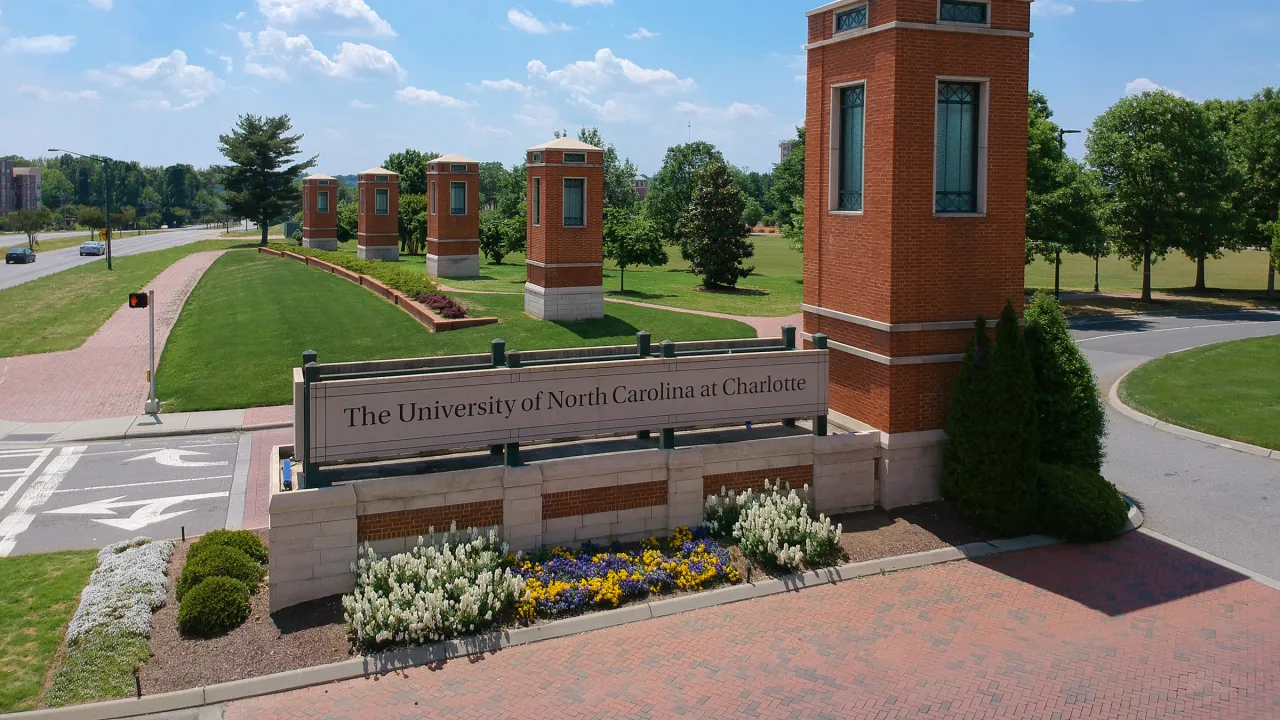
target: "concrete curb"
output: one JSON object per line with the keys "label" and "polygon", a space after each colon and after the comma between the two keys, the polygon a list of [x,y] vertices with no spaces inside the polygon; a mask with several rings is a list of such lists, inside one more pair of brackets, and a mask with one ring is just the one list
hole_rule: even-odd
{"label": "concrete curb", "polygon": [[[858,579],[865,577],[1061,544],[1058,540],[1040,534],[1017,538],[976,543],[822,569],[629,606],[615,610],[596,612],[525,628],[519,628],[286,672],[151,696],[5,715],[16,720],[111,720],[180,711],[336,682],[374,676],[411,668],[652,619]],[[1129,517],[1122,534],[1141,528],[1144,520],[1140,510],[1130,501]]]}
{"label": "concrete curb", "polygon": [[1124,404],[1118,393],[1120,385],[1133,371],[1131,370],[1116,381],[1111,387],[1108,393],[1108,404],[1118,412],[1133,421],[1171,434],[1195,440],[1219,447],[1264,458],[1280,460],[1280,450],[1274,450],[1207,434],[1162,421],[1142,413]]}
{"label": "concrete curb", "polygon": [[[60,432],[42,443],[95,442],[125,440],[212,435],[232,433],[250,433],[268,430],[293,428],[292,420],[279,422],[247,425],[233,425],[153,431],[148,430],[140,432],[135,428],[131,427],[125,432],[104,433],[96,435],[75,435],[73,439],[59,438]],[[0,435],[0,445],[10,442],[21,442],[25,445],[26,441],[5,441],[4,435]],[[21,424],[12,433],[20,434]]]}

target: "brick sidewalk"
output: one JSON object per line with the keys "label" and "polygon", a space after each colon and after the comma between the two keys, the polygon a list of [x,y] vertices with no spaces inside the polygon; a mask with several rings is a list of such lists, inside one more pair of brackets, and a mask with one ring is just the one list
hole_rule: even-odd
{"label": "brick sidewalk", "polygon": [[883,576],[619,627],[369,680],[350,681],[234,703],[226,708],[225,718],[650,718],[679,717],[858,718],[1274,718],[1280,715],[1280,593],[1138,532],[1100,546],[1061,546]]}
{"label": "brick sidewalk", "polygon": [[[0,359],[0,419],[21,422],[59,422],[119,417],[141,413],[147,396],[148,334],[147,312],[122,307],[104,325],[79,348],[67,351]],[[188,297],[200,278],[221,252],[189,254],[162,272],[144,289],[156,291],[156,347],[159,354]]]}

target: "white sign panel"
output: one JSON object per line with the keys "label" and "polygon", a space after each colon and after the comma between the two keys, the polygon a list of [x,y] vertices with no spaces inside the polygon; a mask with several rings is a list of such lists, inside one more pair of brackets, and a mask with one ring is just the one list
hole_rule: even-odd
{"label": "white sign panel", "polygon": [[502,368],[442,374],[318,382],[311,385],[311,452],[314,463],[335,463],[408,456],[428,451],[621,432],[688,427],[709,424],[810,417],[827,414],[828,351],[810,350],[668,359],[642,359],[515,369]]}

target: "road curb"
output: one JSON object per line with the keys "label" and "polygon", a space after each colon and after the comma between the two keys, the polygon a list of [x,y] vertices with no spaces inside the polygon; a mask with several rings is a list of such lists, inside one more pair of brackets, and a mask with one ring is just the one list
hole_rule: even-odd
{"label": "road curb", "polygon": [[[844,582],[871,576],[1061,544],[1059,540],[1039,534],[1017,538],[980,542],[876,560],[866,561],[725,587],[709,591],[631,605],[615,610],[597,612],[524,628],[518,628],[276,674],[144,697],[69,707],[16,713],[4,717],[16,720],[117,720],[152,714],[175,712],[348,680],[372,677],[387,673],[628,624],[656,618]],[[1139,509],[1129,500],[1129,516],[1121,535],[1139,529],[1145,521]]]}
{"label": "road curb", "polygon": [[1223,448],[1264,458],[1280,460],[1280,451],[1253,445],[1216,436],[1175,425],[1144,414],[1128,406],[1120,399],[1118,391],[1121,384],[1136,368],[1122,375],[1111,387],[1107,397],[1109,405],[1118,412],[1133,421],[1171,434]]}

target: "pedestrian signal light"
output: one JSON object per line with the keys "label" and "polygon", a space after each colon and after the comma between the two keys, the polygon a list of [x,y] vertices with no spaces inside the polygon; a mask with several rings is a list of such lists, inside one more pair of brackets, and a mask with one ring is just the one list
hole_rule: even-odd
{"label": "pedestrian signal light", "polygon": [[128,304],[131,309],[144,309],[148,307],[149,303],[149,297],[147,293],[131,293],[128,297]]}

